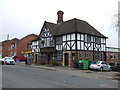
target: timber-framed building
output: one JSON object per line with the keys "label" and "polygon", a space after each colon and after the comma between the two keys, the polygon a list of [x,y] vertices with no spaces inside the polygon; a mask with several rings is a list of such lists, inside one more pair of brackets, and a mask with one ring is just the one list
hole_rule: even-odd
{"label": "timber-framed building", "polygon": [[39,35],[37,39],[32,42],[32,50],[34,53],[34,61],[35,63],[44,64],[50,64],[52,63],[65,66],[73,66],[73,63],[74,61],[83,60],[95,61],[102,60],[106,61],[106,41],[107,37],[106,37],[85,21],[81,20],[75,18],[64,22],[63,19],[63,14],[65,14],[61,11],[58,11],[57,13],[58,17],[57,24],[45,21]]}

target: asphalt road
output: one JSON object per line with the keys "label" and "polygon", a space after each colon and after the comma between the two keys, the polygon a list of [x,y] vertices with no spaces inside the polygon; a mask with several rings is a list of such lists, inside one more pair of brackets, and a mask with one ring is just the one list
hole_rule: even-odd
{"label": "asphalt road", "polygon": [[98,78],[87,77],[78,75],[72,73],[72,74],[68,72],[56,71],[50,70],[46,70],[38,68],[36,68],[28,66],[24,66],[10,65],[3,65],[2,68],[2,88],[118,88],[118,82],[116,81],[106,80]]}

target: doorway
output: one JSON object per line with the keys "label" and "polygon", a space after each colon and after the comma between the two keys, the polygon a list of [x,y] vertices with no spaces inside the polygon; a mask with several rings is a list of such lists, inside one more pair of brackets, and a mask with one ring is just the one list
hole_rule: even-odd
{"label": "doorway", "polygon": [[47,59],[47,64],[50,64],[51,57],[50,59],[51,56],[49,52],[47,55],[48,56]]}
{"label": "doorway", "polygon": [[69,58],[69,54],[67,53],[66,53],[64,55],[64,65],[67,66],[68,66],[69,60],[68,56]]}
{"label": "doorway", "polygon": [[35,56],[35,64],[37,64],[38,55],[36,53]]}

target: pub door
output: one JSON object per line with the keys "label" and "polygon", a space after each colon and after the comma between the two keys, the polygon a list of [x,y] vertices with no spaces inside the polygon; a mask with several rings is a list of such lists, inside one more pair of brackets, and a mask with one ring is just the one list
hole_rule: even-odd
{"label": "pub door", "polygon": [[69,54],[67,53],[66,53],[64,55],[64,65],[67,66],[68,66],[69,60],[68,56],[69,58]]}

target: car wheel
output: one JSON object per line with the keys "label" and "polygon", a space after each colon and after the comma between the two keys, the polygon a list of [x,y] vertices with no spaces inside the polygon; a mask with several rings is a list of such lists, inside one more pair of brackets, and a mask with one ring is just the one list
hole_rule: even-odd
{"label": "car wheel", "polygon": [[103,67],[100,68],[101,72],[103,71]]}

